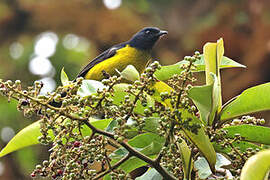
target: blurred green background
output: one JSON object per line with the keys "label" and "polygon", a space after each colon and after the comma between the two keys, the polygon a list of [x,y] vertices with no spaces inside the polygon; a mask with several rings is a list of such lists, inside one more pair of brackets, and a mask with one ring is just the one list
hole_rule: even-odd
{"label": "blurred green background", "polygon": [[[41,80],[46,84],[43,93],[51,91],[60,84],[60,72],[63,66],[70,79],[74,78],[83,65],[107,48],[113,45],[127,40],[136,32],[146,26],[155,26],[168,31],[169,35],[162,39],[154,49],[153,57],[165,65],[171,64],[183,59],[184,55],[191,55],[196,50],[202,51],[202,46],[209,41],[215,41],[221,37],[225,40],[225,55],[243,64],[248,65],[248,69],[233,69],[223,70],[222,77],[224,102],[238,94],[244,89],[270,80],[270,0],[228,0],[224,1],[212,0],[199,0],[195,1],[185,0],[82,0],[0,0],[0,78],[13,80],[20,79],[24,86],[31,85],[36,80]],[[30,179],[30,174],[35,165],[48,157],[47,147],[39,146],[34,146],[11,154],[0,159],[0,180],[19,180]],[[16,110],[16,102],[7,103],[7,99],[0,97],[0,148],[4,147],[11,137],[21,129],[36,120],[24,118],[21,113]],[[257,116],[267,118],[270,114],[264,113]]]}

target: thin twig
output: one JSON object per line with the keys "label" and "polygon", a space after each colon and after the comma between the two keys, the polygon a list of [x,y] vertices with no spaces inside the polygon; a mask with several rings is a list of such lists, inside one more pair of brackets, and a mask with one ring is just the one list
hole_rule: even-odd
{"label": "thin twig", "polygon": [[[101,104],[103,100],[104,100],[106,96],[103,94],[102,98],[100,99],[95,107],[96,108],[101,107]],[[118,81],[115,82],[109,86],[108,90],[106,91],[109,92],[110,92],[113,87],[117,82]]]}
{"label": "thin twig", "polygon": [[127,154],[125,157],[120,160],[110,168],[107,170],[101,173],[94,178],[93,179],[93,180],[97,180],[109,173],[115,169],[116,169],[122,164],[128,160],[131,156],[130,154]]}
{"label": "thin twig", "polygon": [[244,163],[246,160],[245,156],[241,156],[243,155],[233,146],[232,142],[227,143],[229,144],[232,149],[233,150],[237,153],[235,154],[238,154],[240,158],[241,158]]}
{"label": "thin twig", "polygon": [[181,89],[180,90],[177,98],[176,109],[178,109],[180,104],[180,100],[183,92],[184,92],[184,87],[188,78],[188,76],[187,78],[188,74],[190,71],[193,63],[192,63],[190,60],[189,65],[186,72],[186,76],[182,82],[181,86],[180,87]]}
{"label": "thin twig", "polygon": [[[173,132],[175,125],[176,125],[174,121],[173,121],[171,125],[170,129],[167,135],[165,142],[163,146],[165,147],[168,146],[169,142],[170,142],[170,138],[173,134]],[[155,160],[156,163],[159,163],[163,155],[163,154],[161,151],[158,155],[158,156]]]}
{"label": "thin twig", "polygon": [[135,97],[134,101],[133,102],[133,106],[131,106],[131,108],[127,115],[126,114],[125,120],[127,121],[132,114],[133,111],[137,102],[139,99],[140,94],[143,93],[143,92],[146,87],[146,85],[144,85],[140,90],[138,93]]}
{"label": "thin twig", "polygon": [[175,180],[177,179],[173,176],[166,170],[157,162],[146,156],[133,148],[128,144],[124,142],[119,143],[127,150],[128,150],[130,154],[146,162],[151,166],[155,168],[163,177],[164,179],[169,180]]}
{"label": "thin twig", "polygon": [[[126,149],[129,153],[130,154],[121,160],[110,169],[109,170],[104,172],[95,178],[96,179],[100,179],[98,178],[102,177],[110,172],[114,169],[121,165],[121,164],[127,160],[132,156],[134,156],[144,161],[154,168],[162,175],[164,179],[169,180],[175,180],[177,179],[173,176],[157,162],[148,157],[135,149],[125,142],[121,141],[123,142],[117,142]],[[52,106],[37,99],[14,89],[13,91],[29,99],[34,101],[43,106],[59,112],[59,114],[64,116],[73,120],[76,120],[84,123],[91,129],[93,134],[97,133],[105,136],[115,141],[117,141],[114,136],[114,134],[101,130],[95,127],[89,122],[89,118],[83,118],[76,116],[73,115],[64,111],[67,110],[63,108],[59,108]],[[139,93],[136,99],[135,97],[134,104],[135,104],[139,98]],[[140,92],[143,91],[143,87]]]}

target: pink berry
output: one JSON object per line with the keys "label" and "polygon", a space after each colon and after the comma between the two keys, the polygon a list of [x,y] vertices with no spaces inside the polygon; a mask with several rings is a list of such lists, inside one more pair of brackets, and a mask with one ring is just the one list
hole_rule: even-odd
{"label": "pink berry", "polygon": [[73,144],[74,147],[79,147],[81,143],[79,141],[75,141]]}

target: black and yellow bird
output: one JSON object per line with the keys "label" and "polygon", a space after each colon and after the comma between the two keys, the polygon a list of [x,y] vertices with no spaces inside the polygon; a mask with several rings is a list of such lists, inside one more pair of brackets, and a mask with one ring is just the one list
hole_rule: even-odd
{"label": "black and yellow bird", "polygon": [[142,73],[151,58],[151,51],[153,47],[158,40],[161,36],[167,34],[167,31],[163,31],[158,28],[154,27],[146,27],[141,30],[134,35],[129,41],[113,46],[99,55],[83,68],[76,78],[81,77],[85,79],[100,80],[104,79],[106,75],[114,75],[117,73],[116,69],[121,72],[125,68],[129,65],[133,65],[137,69],[139,73]]}
{"label": "black and yellow bird", "polygon": [[[83,68],[77,76],[75,80],[80,77],[87,79],[97,80],[99,81],[103,79],[108,75],[112,76],[113,75],[117,75],[117,70],[121,72],[129,65],[133,65],[137,69],[139,73],[143,72],[146,66],[151,59],[151,51],[153,47],[160,37],[168,33],[167,31],[163,31],[158,28],[154,27],[146,27],[141,30],[134,35],[129,41],[113,46],[99,55],[95,58],[87,65]],[[55,102],[54,100],[49,104],[56,107],[61,107],[62,103],[60,102]],[[61,97],[66,96],[66,92],[62,92]]]}

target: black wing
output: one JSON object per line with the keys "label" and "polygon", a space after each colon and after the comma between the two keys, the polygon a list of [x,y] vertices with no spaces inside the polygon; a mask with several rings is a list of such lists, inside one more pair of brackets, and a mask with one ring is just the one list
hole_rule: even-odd
{"label": "black wing", "polygon": [[77,76],[75,80],[79,77],[85,77],[85,76],[91,68],[92,68],[97,64],[115,55],[117,50],[120,49],[126,45],[128,43],[124,43],[116,45],[105,51],[95,58],[87,65],[83,68]]}

